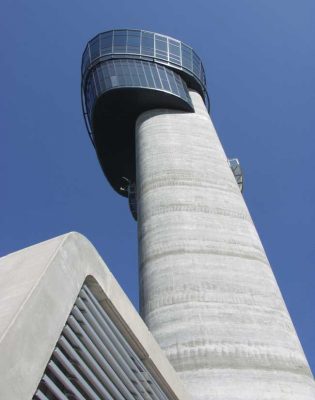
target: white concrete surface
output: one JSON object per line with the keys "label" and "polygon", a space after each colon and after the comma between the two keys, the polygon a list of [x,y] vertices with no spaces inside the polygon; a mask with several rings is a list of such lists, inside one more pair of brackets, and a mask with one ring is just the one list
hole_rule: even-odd
{"label": "white concrete surface", "polygon": [[178,377],[140,317],[95,249],[88,240],[78,233],[71,233],[47,241],[11,254],[0,259],[0,400],[30,400],[36,389],[83,283],[87,283],[111,318],[120,322],[120,327],[130,345],[140,357],[145,365],[172,400],[189,399]]}
{"label": "white concrete surface", "polygon": [[141,306],[143,318],[194,399],[203,400],[315,400],[314,380],[257,233],[242,196],[230,169],[224,152],[201,97],[196,92],[191,92],[196,113],[191,114],[167,110],[154,110],[146,112],[137,119],[136,139],[138,224],[140,266]]}

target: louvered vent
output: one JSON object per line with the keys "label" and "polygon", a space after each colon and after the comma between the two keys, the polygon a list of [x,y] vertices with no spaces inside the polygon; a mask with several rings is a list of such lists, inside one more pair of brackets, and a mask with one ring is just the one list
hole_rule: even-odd
{"label": "louvered vent", "polygon": [[96,298],[86,284],[82,288],[55,348],[33,399],[40,400],[65,400],[69,399],[82,400],[98,400],[103,399],[110,400],[155,399],[168,399],[155,380],[126,340],[116,325],[101,306]]}

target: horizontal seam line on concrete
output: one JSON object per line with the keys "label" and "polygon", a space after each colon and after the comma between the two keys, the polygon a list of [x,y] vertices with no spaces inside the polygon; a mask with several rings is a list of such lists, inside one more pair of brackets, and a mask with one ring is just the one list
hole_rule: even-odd
{"label": "horizontal seam line on concrete", "polygon": [[220,209],[212,209],[207,206],[202,206],[186,204],[181,205],[160,206],[150,210],[149,216],[145,216],[146,221],[151,217],[159,215],[164,214],[175,212],[190,212],[192,211],[198,213],[203,213],[218,216],[233,218],[247,221],[251,223],[251,218],[245,213],[229,212],[231,211]]}
{"label": "horizontal seam line on concrete", "polygon": [[[202,243],[207,247],[207,243],[211,245],[216,244],[226,246],[235,246],[238,248],[243,250],[246,249],[257,251],[257,253],[260,253],[264,258],[265,254],[262,248],[258,246],[251,244],[247,244],[235,241],[229,240],[224,241],[222,240],[216,240],[212,238],[210,239],[206,238],[206,239],[201,238],[203,239],[192,237],[187,237],[181,237],[180,240],[182,242],[188,242],[191,244],[195,242]],[[159,241],[155,238],[154,245],[156,247],[159,245],[166,248],[168,243],[172,242],[172,238],[169,238],[169,240],[166,239]],[[139,241],[144,239],[144,237],[139,237]],[[176,241],[179,242],[179,240]]]}
{"label": "horizontal seam line on concrete", "polygon": [[[209,301],[206,299],[199,300],[195,299],[180,300],[176,297],[176,303],[172,303],[168,302],[167,304],[162,304],[157,310],[147,311],[147,315],[155,312],[159,312],[163,308],[168,308],[172,307],[181,306],[182,304],[193,303],[201,304],[205,303],[206,306],[209,302],[210,303],[225,305],[233,305],[236,307],[249,307],[257,311],[261,310],[261,305],[257,305],[250,303],[245,303],[225,302],[217,301],[213,300]],[[277,314],[279,314],[291,323],[291,319],[287,315],[286,310],[273,307],[265,307],[267,308],[266,312],[269,312],[271,310]],[[231,297],[235,294],[234,292],[232,296],[230,292],[224,292]],[[155,299],[147,302],[150,303],[156,303]],[[243,296],[252,296],[252,294],[247,294],[247,293]],[[236,293],[237,296],[241,293]],[[260,293],[259,296],[263,296]]]}
{"label": "horizontal seam line on concrete", "polygon": [[[248,365],[240,365],[236,368],[226,365],[216,365],[211,368],[200,368],[203,369],[209,369],[207,370],[216,369],[222,369],[247,370],[249,369],[254,370],[275,371],[290,372],[290,373],[311,378],[311,376],[308,372],[308,370],[305,366],[301,372],[300,369],[281,368],[281,366],[277,365],[273,367],[268,368],[268,367],[254,365],[253,368],[248,368]],[[192,370],[190,369],[180,369],[173,360],[171,362],[175,369],[177,373],[179,373],[183,371],[187,371],[188,372]],[[168,359],[171,360],[171,357],[168,356]]]}
{"label": "horizontal seam line on concrete", "polygon": [[206,250],[188,250],[184,248],[176,250],[174,250],[165,252],[148,257],[145,259],[141,260],[140,265],[140,269],[142,269],[146,263],[150,262],[157,259],[169,256],[183,254],[209,254],[220,255],[230,257],[234,257],[243,259],[254,260],[258,261],[264,264],[269,267],[270,267],[269,263],[260,257],[258,257],[251,255],[245,255],[247,256],[236,254],[238,253],[229,252],[225,250],[223,251],[213,250],[213,249],[205,251]]}
{"label": "horizontal seam line on concrete", "polygon": [[166,180],[168,181],[162,180],[159,184],[157,183],[143,184],[139,191],[140,196],[142,196],[153,190],[163,187],[170,187],[170,188],[182,186],[183,187],[192,187],[202,189],[209,189],[213,190],[213,189],[230,194],[236,194],[241,193],[235,181],[236,188],[233,184],[224,187],[220,186],[214,183],[210,182],[207,184],[203,184],[194,180],[189,181],[187,182],[175,180]]}

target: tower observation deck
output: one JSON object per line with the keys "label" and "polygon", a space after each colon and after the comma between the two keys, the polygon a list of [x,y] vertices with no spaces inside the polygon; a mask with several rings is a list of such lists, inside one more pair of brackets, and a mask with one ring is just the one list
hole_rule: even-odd
{"label": "tower observation deck", "polygon": [[200,59],[191,47],[173,38],[148,31],[126,29],[109,31],[98,35],[89,42],[84,52],[82,62],[82,102],[86,125],[104,173],[115,191],[131,198],[131,208],[138,222],[139,255],[140,311],[143,319],[188,390],[193,400],[282,400],[315,400],[315,390],[313,377],[260,240],[241,193],[243,181],[238,159],[228,161],[209,115],[205,73]]}
{"label": "tower observation deck", "polygon": [[122,189],[126,186],[125,178],[133,182],[135,178],[135,158],[134,151],[135,123],[138,116],[144,111],[159,108],[172,109],[193,112],[194,108],[189,94],[188,87],[198,91],[203,99],[207,102],[206,80],[203,66],[200,59],[191,47],[173,38],[148,31],[120,29],[102,33],[94,37],[87,45],[82,57],[82,98],[83,110],[87,127],[98,156],[101,165],[106,176],[114,189],[122,195],[127,196],[127,191]]}

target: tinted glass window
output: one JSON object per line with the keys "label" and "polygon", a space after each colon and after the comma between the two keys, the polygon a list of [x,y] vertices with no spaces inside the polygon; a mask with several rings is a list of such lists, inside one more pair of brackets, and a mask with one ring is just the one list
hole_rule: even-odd
{"label": "tinted glass window", "polygon": [[90,48],[91,60],[92,60],[98,57],[100,53],[99,36],[98,36],[91,42],[90,43]]}
{"label": "tinted glass window", "polygon": [[[83,56],[82,63],[83,74],[91,62],[98,62],[100,56],[109,55],[103,58],[116,59],[117,62],[127,58],[141,59],[149,61],[149,59],[155,57],[157,62],[161,65],[171,63],[175,71],[176,64],[191,72],[205,85],[205,77],[203,68],[199,58],[190,47],[175,39],[170,38],[166,36],[145,31],[129,30],[116,30],[103,33],[90,41]],[[173,92],[176,86],[178,90],[182,90],[183,82],[178,82],[176,78],[176,73],[173,80],[167,71],[165,80],[165,74],[161,71],[162,77],[158,76],[156,67],[154,71],[150,67],[148,68],[143,64],[136,69],[136,73],[132,73],[123,71],[124,68],[130,69],[131,60],[123,65],[119,63],[115,64],[117,68],[113,71],[113,65],[107,65],[108,79],[112,76],[119,76],[118,82],[123,84],[127,79],[135,85],[138,81],[142,86],[147,85],[151,86],[156,81],[159,88],[163,85],[166,89],[170,85]],[[96,85],[93,83],[94,91]]]}
{"label": "tinted glass window", "polygon": [[142,54],[145,55],[150,56],[154,56],[154,37],[153,33],[142,32],[141,51]]}
{"label": "tinted glass window", "polygon": [[180,56],[180,43],[176,42],[172,40],[169,40],[169,49],[170,53],[178,57]]}
{"label": "tinted glass window", "polygon": [[163,88],[168,91],[170,91],[170,88],[167,77],[165,70],[166,69],[158,65],[158,69],[159,73]]}
{"label": "tinted glass window", "polygon": [[102,34],[100,38],[100,44],[101,54],[108,54],[112,52],[112,46],[113,32],[109,32],[109,33]]}
{"label": "tinted glass window", "polygon": [[138,73],[141,86],[146,87],[148,86],[148,84],[145,73],[143,66],[143,63],[140,61],[136,61],[136,64]]}
{"label": "tinted glass window", "polygon": [[128,31],[127,46],[127,52],[132,53],[140,53],[140,32],[132,31]]}
{"label": "tinted glass window", "polygon": [[133,87],[134,86],[140,86],[140,82],[137,70],[136,65],[134,61],[130,61],[128,62],[128,66],[130,73],[130,81]]}
{"label": "tinted glass window", "polygon": [[187,46],[183,44],[182,45],[182,65],[186,68],[190,70],[192,70],[192,49]]}
{"label": "tinted glass window", "polygon": [[167,42],[167,38],[159,35],[155,35],[155,54],[157,58],[161,58],[167,60],[168,58]]}
{"label": "tinted glass window", "polygon": [[97,68],[97,72],[96,70],[97,74],[98,80],[100,84],[100,87],[103,88],[105,81],[103,73],[103,69],[99,68],[98,70]]}
{"label": "tinted glass window", "polygon": [[125,60],[120,59],[116,60],[109,60],[100,64],[90,73],[85,92],[85,101],[87,112],[91,122],[93,108],[96,98],[107,90],[116,87],[147,87],[165,90],[179,96],[190,104],[191,102],[186,86],[181,77],[164,66],[139,60]]}
{"label": "tinted glass window", "polygon": [[89,51],[89,47],[87,47],[83,55],[82,62],[82,72],[84,72],[90,62]]}
{"label": "tinted glass window", "polygon": [[175,63],[180,65],[181,61],[180,46],[180,42],[179,42],[169,39],[169,53],[170,61]]}
{"label": "tinted glass window", "polygon": [[152,74],[150,67],[150,65],[144,61],[143,66],[145,74],[148,84],[150,87],[154,87],[155,86]]}
{"label": "tinted glass window", "polygon": [[117,53],[126,52],[126,47],[127,39],[126,32],[122,31],[115,31],[114,34],[114,52]]}
{"label": "tinted glass window", "polygon": [[155,85],[156,88],[160,88],[161,89],[162,87],[159,75],[155,64],[150,64],[150,66],[151,70]]}
{"label": "tinted glass window", "polygon": [[115,69],[114,62],[112,61],[109,62],[105,64],[107,64],[108,74],[109,75],[114,75],[115,73]]}
{"label": "tinted glass window", "polygon": [[166,68],[166,72],[171,89],[172,92],[178,95],[179,94],[178,91],[176,83],[174,76],[174,74],[171,70],[167,69]]}
{"label": "tinted glass window", "polygon": [[201,64],[200,60],[196,54],[194,52],[193,55],[193,72],[198,76],[200,76],[200,64]]}

